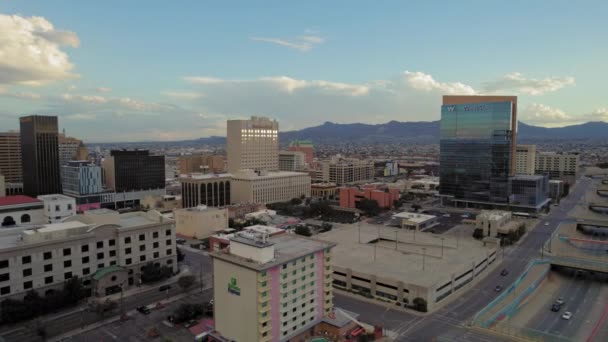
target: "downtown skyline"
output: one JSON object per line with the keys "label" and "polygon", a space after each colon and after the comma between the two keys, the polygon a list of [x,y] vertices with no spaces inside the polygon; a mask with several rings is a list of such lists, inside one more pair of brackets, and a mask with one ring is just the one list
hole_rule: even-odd
{"label": "downtown skyline", "polygon": [[225,134],[226,120],[258,115],[273,117],[281,122],[281,131],[305,128],[329,121],[341,123],[439,120],[441,95],[505,94],[519,96],[519,119],[528,124],[553,127],[592,121],[608,121],[608,105],[602,93],[602,78],[608,51],[601,39],[607,32],[600,15],[608,5],[598,1],[579,7],[562,0],[551,4],[518,2],[483,5],[475,0],[459,6],[437,2],[422,4],[388,2],[381,5],[343,2],[294,4],[266,3],[264,7],[245,3],[213,4],[193,2],[174,4],[152,1],[145,7],[113,1],[91,4],[66,1],[47,3],[32,1],[1,1],[0,6],[0,54],[7,57],[0,59],[0,124],[3,130],[18,129],[18,117],[31,114],[58,115],[60,128],[88,142],[160,140],[178,140]]}

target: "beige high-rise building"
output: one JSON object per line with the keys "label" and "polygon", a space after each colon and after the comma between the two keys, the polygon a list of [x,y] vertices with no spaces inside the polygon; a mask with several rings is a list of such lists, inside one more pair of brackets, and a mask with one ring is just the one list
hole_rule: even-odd
{"label": "beige high-rise building", "polygon": [[253,116],[248,120],[228,120],[227,125],[227,150],[228,172],[237,172],[244,169],[275,171],[279,170],[278,155],[278,137],[279,125],[277,121],[264,117],[259,117]]}
{"label": "beige high-rise building", "polygon": [[201,173],[221,173],[225,171],[225,160],[223,156],[213,155],[198,154],[196,155],[192,155],[180,156],[178,160],[180,170],[180,174]]}
{"label": "beige high-rise building", "polygon": [[374,177],[375,166],[373,160],[348,159],[334,158],[329,161],[325,161],[321,163],[322,177],[322,181],[334,183],[340,185],[372,181]]}
{"label": "beige high-rise building", "polygon": [[67,164],[68,161],[75,160],[87,160],[88,156],[88,151],[81,140],[73,137],[68,137],[63,133],[58,135],[58,140],[59,156],[60,166]]}
{"label": "beige high-rise building", "polygon": [[256,172],[249,170],[244,170],[233,175],[231,196],[233,203],[271,203],[288,201],[294,198],[300,198],[301,196],[310,197],[311,185],[311,180],[310,175],[306,173],[282,171],[278,172]]}
{"label": "beige high-rise building", "polygon": [[23,183],[22,174],[22,163],[21,156],[20,133],[11,131],[9,132],[0,132],[0,174],[4,174],[6,183]]}
{"label": "beige high-rise building", "polygon": [[516,174],[532,175],[535,173],[536,157],[536,145],[517,145],[515,158],[516,160]]}
{"label": "beige high-rise building", "polygon": [[539,152],[536,154],[535,173],[548,175],[552,179],[558,179],[570,184],[574,184],[578,175],[579,161],[579,155],[573,153],[551,152]]}

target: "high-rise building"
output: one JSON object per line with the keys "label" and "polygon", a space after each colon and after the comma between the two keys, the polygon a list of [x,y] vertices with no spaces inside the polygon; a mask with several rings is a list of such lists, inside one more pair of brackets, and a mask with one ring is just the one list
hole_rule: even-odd
{"label": "high-rise building", "polygon": [[517,96],[444,96],[441,110],[440,139],[440,195],[447,197],[455,202],[476,203],[508,203],[510,192],[510,177],[516,172],[514,159],[516,143],[517,115]]}
{"label": "high-rise building", "polygon": [[23,182],[24,193],[29,196],[34,197],[40,195],[61,193],[61,184],[59,162],[58,135],[58,121],[56,116],[44,116],[34,115],[20,118],[20,139],[22,160]]}
{"label": "high-rise building", "polygon": [[214,281],[215,329],[224,338],[235,341],[287,341],[296,337],[311,337],[314,327],[333,311],[332,270],[332,255],[331,250],[336,244],[302,237],[294,234],[282,234],[271,236],[265,233],[241,232],[230,238],[230,248],[210,253],[213,258]]}
{"label": "high-rise building", "polygon": [[338,185],[342,185],[356,183],[362,183],[372,181],[374,177],[375,167],[373,160],[363,160],[351,158],[347,159],[339,158],[332,158],[331,160],[322,162],[321,165],[321,177],[320,181],[334,183]]}
{"label": "high-rise building", "polygon": [[102,180],[102,174],[101,167],[86,161],[68,161],[67,164],[62,166],[62,185],[64,194],[72,196],[77,196],[101,193],[103,191]]}
{"label": "high-rise building", "polygon": [[515,158],[516,162],[516,174],[529,175],[535,174],[536,150],[536,145],[517,145]]}
{"label": "high-rise building", "polygon": [[313,164],[314,154],[314,146],[312,142],[308,140],[294,140],[289,143],[288,150],[291,151],[299,151],[305,153],[305,163],[309,165]]}
{"label": "high-rise building", "polygon": [[201,173],[221,173],[225,171],[225,162],[224,157],[217,155],[211,155],[199,154],[197,155],[192,155],[180,156],[178,160],[179,166],[180,174]]}
{"label": "high-rise building", "polygon": [[5,175],[5,181],[8,185],[9,189],[11,183],[18,184],[22,184],[23,181],[22,176],[22,164],[21,155],[20,134],[17,132],[0,132],[0,174]]}
{"label": "high-rise building", "polygon": [[71,137],[66,137],[64,133],[60,133],[58,137],[59,154],[60,164],[61,166],[66,165],[68,161],[77,160],[88,160],[88,151],[81,140]]}
{"label": "high-rise building", "polygon": [[304,169],[305,163],[305,156],[304,152],[298,151],[279,151],[279,171],[296,171]]}
{"label": "high-rise building", "polygon": [[279,125],[277,121],[264,117],[257,117],[253,116],[248,120],[228,120],[227,125],[227,163],[229,172],[235,172],[244,169],[276,171],[279,169],[278,160],[278,137]]}
{"label": "high-rise building", "polygon": [[189,208],[196,207],[200,205],[204,205],[210,207],[223,207],[232,204],[231,193],[232,174],[195,174],[182,175],[179,180],[182,188],[182,208]]}
{"label": "high-rise building", "polygon": [[552,179],[559,179],[570,185],[574,184],[578,175],[579,163],[579,155],[575,153],[547,152],[539,152],[536,154],[535,169],[535,173],[547,175]]}
{"label": "high-rise building", "polygon": [[105,175],[106,187],[115,190],[117,193],[144,190],[165,189],[165,158],[161,155],[150,155],[148,150],[112,150],[109,157],[105,159],[103,164]]}

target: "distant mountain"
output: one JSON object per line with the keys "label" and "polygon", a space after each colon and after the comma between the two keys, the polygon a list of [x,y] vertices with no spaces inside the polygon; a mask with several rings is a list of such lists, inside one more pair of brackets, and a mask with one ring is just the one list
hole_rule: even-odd
{"label": "distant mountain", "polygon": [[589,139],[608,139],[608,122],[597,121],[595,122],[588,122],[583,124],[554,128],[548,128],[528,125],[522,122],[519,122],[518,131],[520,138],[524,140],[545,140],[549,139],[556,140]]}

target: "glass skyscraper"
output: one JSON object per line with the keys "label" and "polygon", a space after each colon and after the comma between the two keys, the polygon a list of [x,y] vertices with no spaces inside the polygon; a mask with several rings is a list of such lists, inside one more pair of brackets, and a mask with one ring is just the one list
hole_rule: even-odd
{"label": "glass skyscraper", "polygon": [[510,177],[513,173],[513,164],[515,140],[516,120],[516,97],[484,96],[445,96],[442,110],[440,128],[440,194],[464,202],[475,202],[505,204],[509,204],[510,188]]}

